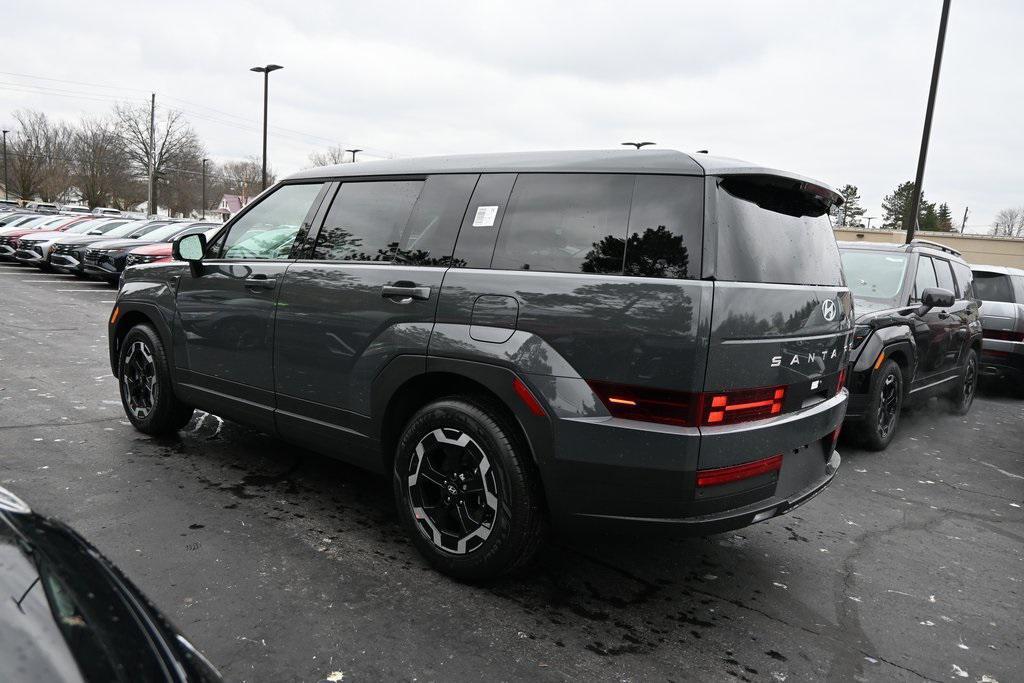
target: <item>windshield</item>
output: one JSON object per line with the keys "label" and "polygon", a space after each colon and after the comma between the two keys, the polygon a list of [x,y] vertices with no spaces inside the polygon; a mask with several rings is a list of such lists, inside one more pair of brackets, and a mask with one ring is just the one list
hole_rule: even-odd
{"label": "windshield", "polygon": [[138,226],[133,223],[129,223],[122,221],[111,221],[113,222],[103,224],[88,233],[96,235],[102,234],[111,237],[120,237],[127,234]]}
{"label": "windshield", "polygon": [[859,297],[889,301],[897,297],[901,289],[908,259],[905,254],[888,253],[854,250],[843,250],[841,254],[847,285],[855,297]]}
{"label": "windshield", "polygon": [[174,224],[158,224],[151,227],[151,228],[139,233],[146,236],[147,241],[161,241],[183,229],[182,224],[176,223]]}
{"label": "windshield", "polygon": [[974,286],[977,297],[983,301],[1014,303],[1014,297],[1012,283],[1009,275],[998,273],[975,271]]}

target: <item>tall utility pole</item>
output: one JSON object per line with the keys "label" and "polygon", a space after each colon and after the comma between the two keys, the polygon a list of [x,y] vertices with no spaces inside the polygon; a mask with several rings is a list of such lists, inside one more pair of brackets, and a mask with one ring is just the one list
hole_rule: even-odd
{"label": "tall utility pole", "polygon": [[363,151],[362,149],[345,149],[347,150],[343,150],[352,154],[352,157],[351,161],[353,164],[356,160],[356,153]]}
{"label": "tall utility pole", "polygon": [[910,206],[910,210],[904,220],[904,228],[906,232],[906,243],[909,244],[913,239],[917,224],[920,207],[922,186],[935,102],[951,0],[943,0],[939,29],[935,53],[929,94],[915,182]]}
{"label": "tall utility pole", "polygon": [[264,74],[263,120],[262,159],[262,190],[265,190],[267,185],[267,130],[268,96],[269,73],[283,68],[283,66],[272,64],[260,67],[254,67],[249,70]]}
{"label": "tall utility pole", "polygon": [[960,233],[963,234],[965,229],[966,222],[968,215],[969,207],[965,207],[964,215],[962,221]]}
{"label": "tall utility pole", "polygon": [[156,214],[155,198],[155,98],[155,92],[151,96],[151,106],[149,146],[148,183],[148,214],[152,216]]}
{"label": "tall utility pole", "polygon": [[3,158],[4,180],[5,200],[9,199],[7,164],[7,152],[6,137],[9,130],[2,130],[3,140]]}
{"label": "tall utility pole", "polygon": [[873,217],[867,216],[869,217],[865,217],[867,222],[866,229],[870,230],[871,228],[871,221],[877,218],[878,217]]}
{"label": "tall utility pole", "polygon": [[206,219],[206,208],[207,204],[206,193],[207,186],[206,185],[206,172],[208,160],[209,159],[205,158],[202,161],[202,218]]}

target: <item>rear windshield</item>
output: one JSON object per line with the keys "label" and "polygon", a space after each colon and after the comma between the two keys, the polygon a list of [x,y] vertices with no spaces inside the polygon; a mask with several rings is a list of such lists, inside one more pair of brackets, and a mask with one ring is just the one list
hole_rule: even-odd
{"label": "rear windshield", "polygon": [[770,283],[840,286],[843,282],[841,260],[828,216],[829,200],[801,182],[772,176],[751,175],[728,177],[720,181],[717,200],[718,226],[716,278],[723,280]]}
{"label": "rear windshield", "polygon": [[1011,280],[1009,275],[997,273],[975,271],[974,287],[977,297],[983,301],[1014,303],[1014,294]]}
{"label": "rear windshield", "polygon": [[907,264],[907,255],[900,254],[854,250],[842,251],[842,262],[847,284],[855,297],[890,301],[897,297],[901,288]]}

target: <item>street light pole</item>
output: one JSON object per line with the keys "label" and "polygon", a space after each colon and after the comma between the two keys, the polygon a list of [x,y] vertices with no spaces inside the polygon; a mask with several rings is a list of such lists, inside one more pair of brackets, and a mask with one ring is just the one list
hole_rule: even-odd
{"label": "street light pole", "polygon": [[363,151],[362,149],[347,149],[344,151],[352,153],[352,157],[351,161],[353,164],[356,160],[356,153]]}
{"label": "street light pole", "polygon": [[206,219],[206,208],[207,204],[206,191],[206,172],[208,160],[209,159],[205,158],[202,161],[202,218]]}
{"label": "street light pole", "polygon": [[5,200],[9,199],[7,166],[7,152],[6,137],[9,130],[2,130],[3,140],[3,159]]}
{"label": "street light pole", "polygon": [[910,211],[904,218],[904,227],[906,231],[906,243],[909,244],[913,239],[917,224],[920,207],[922,186],[935,102],[950,7],[950,0],[943,0],[939,29],[935,53],[929,94],[915,182],[910,204]]}
{"label": "street light pole", "polygon": [[262,189],[265,190],[267,185],[267,124],[269,73],[283,68],[282,66],[274,64],[270,64],[260,67],[254,67],[249,70],[254,72],[263,73],[264,77],[263,108],[263,127],[262,150]]}

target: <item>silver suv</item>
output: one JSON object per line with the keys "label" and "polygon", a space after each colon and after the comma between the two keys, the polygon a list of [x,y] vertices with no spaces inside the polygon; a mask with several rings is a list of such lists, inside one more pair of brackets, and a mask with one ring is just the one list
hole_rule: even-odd
{"label": "silver suv", "polygon": [[976,295],[982,302],[980,312],[982,317],[983,335],[981,370],[983,376],[1004,377],[1012,382],[1019,392],[1024,393],[1024,306],[1024,270],[1005,266],[972,265]]}

